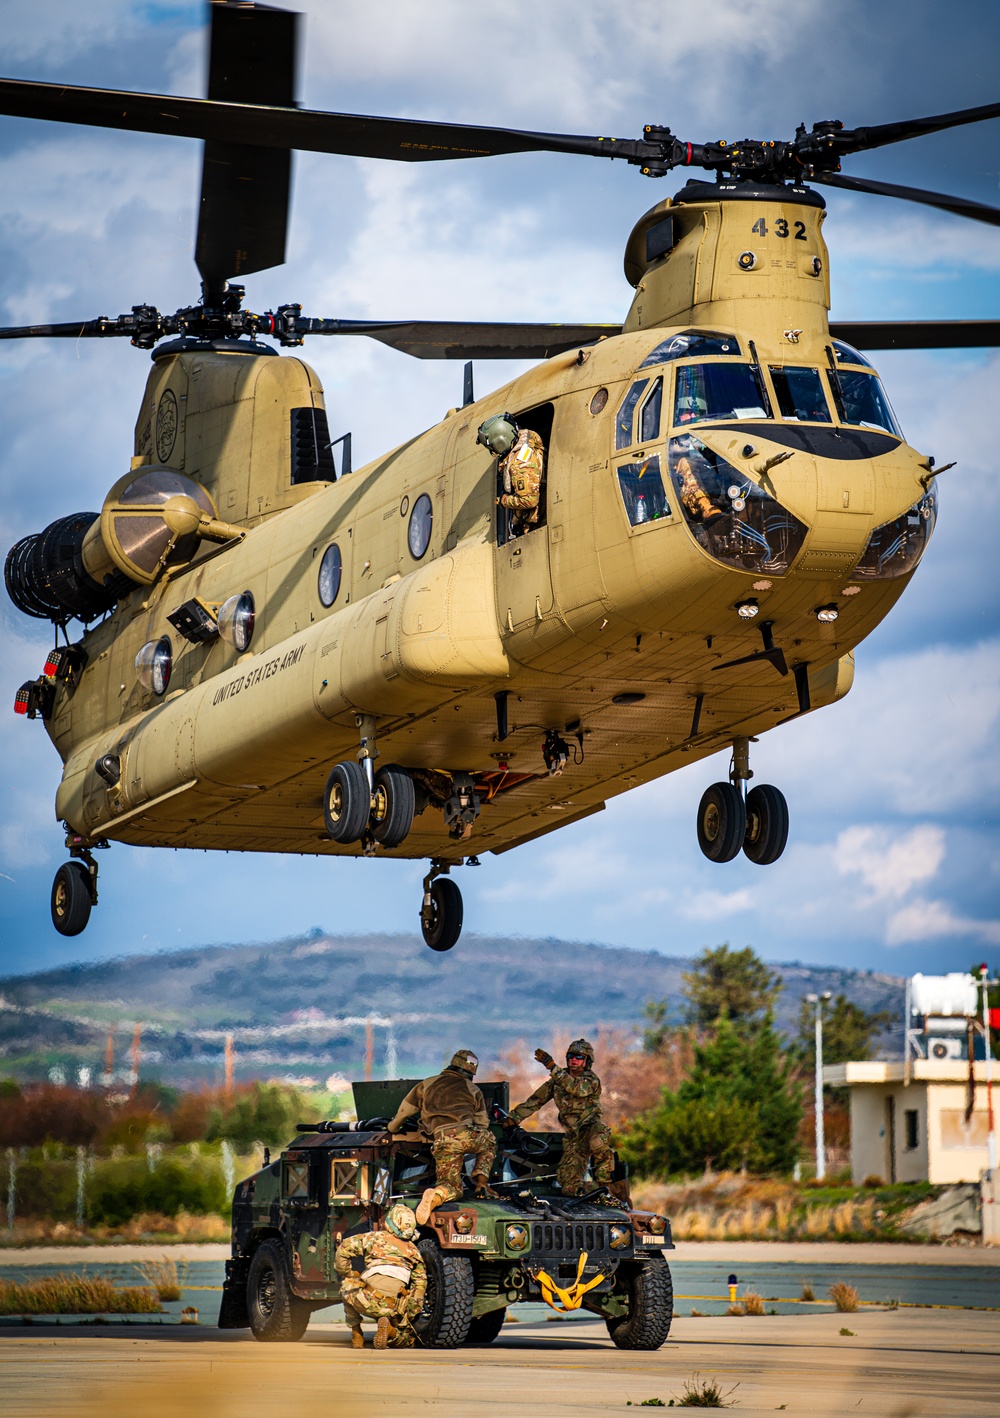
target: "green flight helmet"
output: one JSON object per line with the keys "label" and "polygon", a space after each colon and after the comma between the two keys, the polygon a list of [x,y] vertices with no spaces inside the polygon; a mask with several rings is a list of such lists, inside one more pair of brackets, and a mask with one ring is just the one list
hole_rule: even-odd
{"label": "green flight helmet", "polygon": [[518,425],[509,413],[492,416],[479,426],[476,443],[484,445],[493,455],[506,455],[515,443],[518,433]]}
{"label": "green flight helmet", "polygon": [[595,1055],[593,1047],[585,1038],[578,1038],[570,1043],[566,1052],[567,1059],[572,1055],[581,1056],[585,1058],[587,1068],[592,1067]]}
{"label": "green flight helmet", "polygon": [[385,1223],[388,1230],[401,1239],[410,1240],[416,1235],[418,1227],[414,1211],[407,1205],[400,1203],[392,1206],[386,1216]]}
{"label": "green flight helmet", "polygon": [[479,1061],[477,1056],[471,1050],[461,1049],[453,1055],[449,1067],[459,1070],[471,1078],[475,1076],[478,1069]]}

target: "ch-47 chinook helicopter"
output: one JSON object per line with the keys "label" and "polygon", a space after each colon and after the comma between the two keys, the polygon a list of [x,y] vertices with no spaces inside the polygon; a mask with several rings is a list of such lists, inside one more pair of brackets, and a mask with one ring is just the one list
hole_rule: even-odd
{"label": "ch-47 chinook helicopter", "polygon": [[[1000,104],[863,129],[823,121],[785,141],[691,144],[654,125],[634,141],[303,111],[294,105],[295,14],[228,0],[213,5],[207,101],[0,80],[0,113],[205,140],[196,258],[202,300],[169,316],[142,304],[118,318],[0,330],[0,337],[128,338],[153,359],[135,427],[134,457],[97,512],[67,515],[12,547],[4,567],[7,590],[22,612],[54,622],[57,639],[39,678],[18,691],[16,711],[42,719],[65,765],[55,804],[70,854],[52,886],[52,921],[64,936],[81,932],[97,899],[95,849],[113,840],[148,846],[430,858],[420,917],[428,946],[447,951],[461,933],[462,901],[449,870],[484,850],[501,853],[602,809],[607,798],[731,746],[730,779],[707,787],[697,813],[698,842],[710,860],[776,861],[787,841],[788,809],[777,787],[749,784],[749,746],[762,732],[845,696],[852,683],[854,647],[880,623],[907,586],[935,525],[935,460],[907,445],[864,348],[1000,345],[1000,321],[829,325],[829,269],[818,184],[905,198],[998,225],[1000,212],[972,201],[840,175],[842,156],[999,115]],[[283,262],[292,148],[420,163],[536,151],[621,159],[656,178],[684,165],[710,171],[640,217],[627,242],[624,268],[636,295],[621,327],[311,319],[294,303],[262,315],[244,309],[240,278]],[[421,358],[543,358],[545,362],[477,401],[467,365],[465,404],[437,425],[358,470],[330,438],[322,388],[310,366],[265,342],[294,349],[308,336],[370,336]],[[520,428],[538,435],[545,462],[534,520],[517,520],[499,502],[510,467],[498,454]],[[507,440],[479,440],[490,419]]]}

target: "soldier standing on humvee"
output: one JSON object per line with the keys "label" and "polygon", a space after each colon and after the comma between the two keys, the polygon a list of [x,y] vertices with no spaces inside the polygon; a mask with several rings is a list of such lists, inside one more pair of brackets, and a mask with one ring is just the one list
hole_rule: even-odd
{"label": "soldier standing on humvee", "polygon": [[436,1168],[435,1187],[425,1190],[416,1211],[417,1222],[423,1226],[436,1206],[463,1195],[462,1171],[466,1154],[474,1154],[472,1177],[477,1196],[495,1196],[488,1183],[496,1151],[495,1139],[490,1131],[485,1101],[480,1090],[472,1081],[478,1068],[478,1057],[468,1049],[456,1051],[445,1071],[417,1084],[403,1099],[388,1126],[389,1133],[397,1133],[411,1119],[419,1114],[424,1135],[430,1138]]}
{"label": "soldier standing on humvee", "polygon": [[[371,1231],[347,1237],[339,1244],[333,1265],[340,1279],[341,1298],[353,1348],[365,1347],[361,1324],[362,1316],[378,1320],[374,1348],[412,1347],[415,1341],[411,1326],[422,1307],[427,1283],[426,1269],[417,1246],[413,1242],[417,1229],[413,1211],[403,1203],[390,1208],[385,1220],[385,1230]],[[351,1263],[356,1260],[363,1261],[364,1269],[358,1274]]]}
{"label": "soldier standing on humvee", "polygon": [[594,1051],[590,1043],[581,1037],[568,1046],[565,1069],[558,1067],[550,1054],[540,1048],[535,1051],[535,1058],[550,1070],[550,1078],[526,1100],[511,1111],[503,1126],[513,1128],[552,1099],[556,1103],[559,1120],[565,1131],[562,1159],[556,1174],[564,1195],[581,1195],[587,1164],[592,1161],[592,1175],[595,1183],[611,1185],[615,1161],[610,1130],[603,1122],[600,1103],[601,1081],[593,1071]]}

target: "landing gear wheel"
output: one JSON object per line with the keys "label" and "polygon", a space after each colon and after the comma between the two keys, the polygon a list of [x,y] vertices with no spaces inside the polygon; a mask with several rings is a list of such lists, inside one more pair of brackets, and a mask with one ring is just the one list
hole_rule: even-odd
{"label": "landing gear wheel", "polygon": [[374,780],[370,823],[373,837],[387,849],[398,847],[406,838],[412,826],[415,810],[415,794],[413,780],[402,768],[388,767],[376,773]]}
{"label": "landing gear wheel", "polygon": [[461,893],[457,885],[447,877],[439,877],[432,882],[429,889],[431,899],[430,908],[421,910],[421,926],[424,942],[433,950],[442,952],[452,949],[461,934],[463,919],[463,905]]}
{"label": "landing gear wheel", "polygon": [[311,1307],[308,1302],[293,1294],[289,1285],[283,1243],[276,1239],[268,1239],[261,1243],[251,1259],[247,1284],[247,1307],[251,1331],[256,1339],[262,1341],[297,1341],[303,1337],[309,1322]]}
{"label": "landing gear wheel", "polygon": [[719,782],[710,786],[703,795],[698,809],[697,832],[699,845],[704,855],[712,861],[725,862],[735,858],[743,845],[746,829],[746,810],[741,793],[731,782]]}
{"label": "landing gear wheel", "polygon": [[323,805],[325,823],[328,834],[333,841],[344,844],[358,842],[368,825],[371,803],[371,796],[365,771],[358,762],[344,761],[334,766],[330,773],[325,787]]}
{"label": "landing gear wheel", "polygon": [[787,804],[783,794],[772,785],[760,784],[749,791],[746,801],[746,826],[743,848],[744,853],[752,862],[762,865],[771,864],[781,856],[787,842],[789,819]]}
{"label": "landing gear wheel", "polygon": [[89,920],[92,907],[91,883],[90,874],[81,863],[72,860],[61,865],[55,875],[51,895],[51,916],[54,927],[62,936],[76,936],[84,930]]}
{"label": "landing gear wheel", "polygon": [[464,1342],[469,1345],[476,1344],[489,1344],[499,1336],[506,1317],[506,1308],[502,1307],[487,1312],[472,1319],[467,1337]]}
{"label": "landing gear wheel", "polygon": [[632,1265],[623,1277],[628,1308],[628,1315],[605,1319],[608,1331],[617,1348],[635,1350],[656,1350],[663,1344],[669,1333],[673,1310],[672,1280],[668,1264],[658,1259]]}
{"label": "landing gear wheel", "polygon": [[444,1253],[434,1239],[424,1238],[417,1243],[427,1271],[427,1286],[423,1307],[412,1326],[424,1347],[447,1348],[456,1347],[464,1343],[470,1331],[474,1293],[474,1281],[470,1257]]}

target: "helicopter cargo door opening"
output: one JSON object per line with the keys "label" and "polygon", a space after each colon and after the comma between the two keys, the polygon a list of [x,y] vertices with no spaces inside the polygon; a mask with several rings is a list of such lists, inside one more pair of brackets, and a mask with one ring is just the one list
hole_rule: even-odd
{"label": "helicopter cargo door opening", "polygon": [[[551,611],[553,603],[546,514],[547,490],[550,479],[549,457],[552,446],[552,429],[555,410],[551,402],[514,415],[519,428],[537,434],[542,444],[544,460],[535,520],[530,521],[497,504],[496,588],[498,613],[502,630],[509,632],[541,619]],[[508,492],[501,459],[497,465],[497,499]]]}

